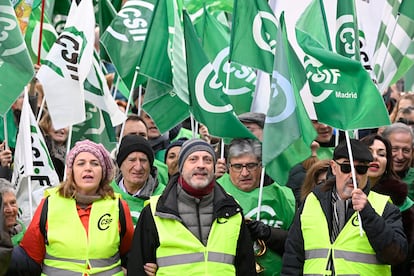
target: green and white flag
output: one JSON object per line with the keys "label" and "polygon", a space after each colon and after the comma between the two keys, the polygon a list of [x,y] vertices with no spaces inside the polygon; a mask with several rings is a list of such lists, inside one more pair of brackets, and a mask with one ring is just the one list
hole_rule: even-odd
{"label": "green and white flag", "polygon": [[230,46],[230,60],[241,64],[262,70],[272,74],[276,44],[277,20],[273,12],[269,6],[266,0],[235,0],[234,3],[232,30]]}
{"label": "green and white flag", "polygon": [[92,1],[80,1],[79,7],[74,0],[67,19],[65,28],[52,47],[37,75],[37,77],[43,86],[45,96],[49,111],[54,127],[58,129],[79,123],[85,120],[84,98],[84,82],[91,69],[92,65],[94,45],[94,34],[95,22]]}
{"label": "green and white flag", "polygon": [[23,210],[21,220],[28,225],[36,208],[43,197],[45,188],[46,189],[59,184],[59,179],[54,167],[41,131],[38,125],[29,103],[27,93],[25,93],[19,127],[19,132],[17,137],[16,150],[14,156],[14,165],[12,179],[12,183],[16,190],[16,195],[19,208]]}
{"label": "green and white flag", "polygon": [[277,47],[275,61],[275,67],[272,77],[272,89],[269,107],[265,120],[263,144],[262,157],[263,164],[268,174],[281,185],[285,185],[287,180],[290,169],[307,158],[311,155],[311,150],[310,146],[317,135],[312,123],[308,116],[300,96],[300,91],[303,87],[305,83],[305,72],[298,58],[288,42],[283,12],[280,18],[280,26],[277,38]]}
{"label": "green and white flag", "polygon": [[[17,129],[14,116],[13,111],[12,109],[8,109],[10,110],[4,115],[0,115],[0,141],[4,141],[5,139],[6,134],[8,139],[7,143],[9,147],[14,148],[15,148],[16,145]],[[7,134],[5,133],[4,124],[4,116],[6,116],[6,128]]]}
{"label": "green and white flag", "polygon": [[205,6],[210,12],[226,12],[230,14],[233,12],[233,4],[234,0],[184,0],[184,6],[187,10],[189,14],[194,15],[200,14],[204,11],[203,10]]}
{"label": "green and white flag", "polygon": [[[126,2],[115,18],[102,35],[101,38],[101,42],[120,76],[129,89],[131,89],[133,79],[139,63],[144,45],[144,43],[150,24],[154,9],[155,0],[138,1],[134,0],[131,0]],[[137,85],[144,80],[135,83],[135,88]]]}
{"label": "green and white flag", "polygon": [[[159,0],[154,10],[153,18],[147,35],[140,65],[140,73],[148,78],[144,100],[143,108],[153,119],[161,133],[166,132],[186,119],[189,115],[188,98],[183,98],[173,85],[173,69],[171,58],[171,51],[175,50],[170,39],[169,26],[169,21],[167,4],[173,5],[171,0]],[[160,112],[160,110],[166,110],[172,116],[165,116],[165,112]],[[180,54],[184,55],[184,51]]]}
{"label": "green and white flag", "polygon": [[350,0],[346,1],[338,1],[337,8],[337,15],[336,19],[337,25],[336,38],[335,36],[336,44],[336,52],[341,55],[355,60],[360,60],[359,33],[357,17],[355,9],[355,4],[354,0]]}
{"label": "green and white flag", "polygon": [[333,127],[343,130],[348,130],[369,128],[373,128],[390,124],[388,113],[381,95],[368,74],[359,61],[348,58],[332,52],[326,26],[326,21],[324,12],[320,0],[313,0],[302,15],[296,24],[296,35],[298,43],[303,50],[308,56],[305,56],[304,64],[318,120]]}
{"label": "green and white flag", "polygon": [[385,91],[397,73],[401,75],[410,68],[400,68],[403,60],[406,56],[410,47],[413,43],[414,35],[414,19],[412,15],[414,7],[413,1],[390,0],[386,0],[384,4],[384,11],[379,31],[373,59],[374,63],[374,71],[378,87],[380,91]]}
{"label": "green and white flag", "polygon": [[34,69],[20,30],[16,17],[15,12],[9,0],[0,0],[0,13],[2,34],[0,37],[1,44],[0,51],[0,94],[1,98],[0,103],[0,114],[4,116],[13,103],[19,96],[22,92],[24,88],[30,81],[34,75]]}
{"label": "green and white flag", "polygon": [[110,92],[104,75],[101,68],[102,68],[99,58],[98,54],[94,51],[94,57],[91,69],[85,81],[84,85],[85,93],[84,91],[85,100],[91,103],[97,107],[101,110],[107,113],[111,120],[113,126],[118,125],[125,121],[126,117],[124,113],[120,110]]}
{"label": "green and white flag", "polygon": [[[25,36],[25,41],[33,64],[36,64],[38,59],[39,38],[40,34],[41,5],[33,6],[33,9],[29,19],[29,21]],[[54,43],[58,36],[56,32],[47,15],[44,13],[44,19],[42,33],[42,40],[40,54],[41,59],[40,60],[43,64],[44,59]]]}
{"label": "green and white flag", "polygon": [[229,51],[230,35],[228,30],[213,16],[205,9],[203,13],[196,22],[197,22],[194,26],[198,35],[201,39],[201,43],[204,50],[209,59],[223,84],[227,87],[227,75],[229,74],[229,80],[228,89],[223,90],[228,96],[236,114],[239,114],[250,111],[254,90],[255,92],[256,74],[251,68],[235,63],[229,63]]}
{"label": "green and white flag", "polygon": [[200,44],[188,14],[184,10],[184,31],[186,46],[188,80],[190,95],[190,110],[196,120],[208,127],[209,131],[212,135],[224,138],[252,138],[256,139],[254,135],[239,121],[227,96],[223,91],[223,85],[213,67],[209,61]]}
{"label": "green and white flag", "polygon": [[103,144],[107,150],[111,152],[116,146],[116,139],[115,130],[111,122],[109,115],[98,108],[94,105],[88,102],[85,102],[85,107],[87,118],[83,123],[77,124],[72,127],[72,132],[71,147],[73,147],[77,141],[88,139],[97,143]]}

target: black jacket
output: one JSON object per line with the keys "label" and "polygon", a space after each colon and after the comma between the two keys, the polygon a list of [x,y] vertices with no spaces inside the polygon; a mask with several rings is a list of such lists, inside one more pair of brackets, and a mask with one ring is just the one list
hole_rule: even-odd
{"label": "black jacket", "polygon": [[[130,253],[128,259],[128,275],[146,275],[143,268],[145,263],[156,263],[156,249],[160,246],[159,237],[151,211],[149,204],[142,211],[136,227]],[[255,268],[255,261],[252,242],[246,225],[242,223],[236,251],[235,263],[236,275],[256,275]],[[214,205],[213,218],[225,217],[232,216],[237,213],[241,212],[241,208],[231,196],[227,194],[221,186],[216,183],[214,190]],[[170,214],[172,217],[179,217],[177,201],[177,182],[178,174],[170,179],[169,183],[160,198],[155,211]]]}
{"label": "black jacket", "polygon": [[[379,216],[368,202],[364,209],[360,213],[363,228],[372,246],[376,253],[377,259],[382,263],[394,265],[403,262],[407,255],[407,240],[403,228],[400,210],[394,205],[388,202],[384,209],[382,216]],[[283,258],[283,265],[281,275],[303,275],[303,267],[305,259],[304,250],[304,242],[301,227],[300,217],[303,210],[303,203],[297,212],[293,223],[289,231],[287,240],[285,244],[285,252]],[[328,223],[329,233],[331,233],[332,225],[332,216],[331,199],[332,189],[330,186],[335,185],[335,179],[333,176],[325,185],[316,187],[313,191],[320,203]],[[346,222],[354,212],[350,203],[346,216]],[[369,183],[364,190],[365,194],[369,194]]]}

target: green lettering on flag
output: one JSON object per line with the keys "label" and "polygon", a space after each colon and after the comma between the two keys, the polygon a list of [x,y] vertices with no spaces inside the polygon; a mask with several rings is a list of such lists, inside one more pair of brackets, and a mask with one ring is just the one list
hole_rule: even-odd
{"label": "green lettering on flag", "polygon": [[333,127],[343,130],[348,130],[370,128],[374,128],[390,124],[388,113],[380,93],[372,81],[368,73],[363,67],[360,62],[340,55],[332,51],[329,42],[330,41],[326,29],[320,26],[326,26],[326,21],[322,5],[319,0],[313,0],[296,23],[296,33],[298,44],[308,56],[305,56],[304,64],[318,120]]}
{"label": "green lettering on flag", "polygon": [[289,43],[287,37],[284,19],[284,15],[282,12],[280,20],[280,25],[277,38],[277,46],[274,69],[272,76],[272,88],[269,107],[265,120],[262,159],[264,165],[268,174],[281,185],[285,185],[288,178],[288,174],[291,168],[311,155],[310,145],[316,136],[316,132],[311,121],[308,116],[299,93],[305,84],[304,75],[304,70],[298,58]]}
{"label": "green lettering on flag", "polygon": [[34,69],[20,30],[13,7],[11,5],[9,0],[0,0],[0,15],[2,28],[0,42],[1,40],[0,55],[0,83],[0,94],[1,98],[0,103],[0,115],[5,115],[13,103],[19,96],[25,87],[33,77],[34,73]]}
{"label": "green lettering on flag", "polygon": [[184,33],[186,45],[187,68],[190,97],[190,110],[196,120],[201,123],[207,126],[211,134],[223,138],[255,138],[251,132],[239,121],[234,112],[227,95],[223,91],[223,85],[216,73],[212,65],[209,61],[200,44],[188,14],[184,10]]}
{"label": "green lettering on flag", "polygon": [[273,13],[266,0],[234,0],[232,31],[230,46],[230,60],[248,66],[262,70],[269,73],[273,72],[273,64],[276,41],[277,21]]}

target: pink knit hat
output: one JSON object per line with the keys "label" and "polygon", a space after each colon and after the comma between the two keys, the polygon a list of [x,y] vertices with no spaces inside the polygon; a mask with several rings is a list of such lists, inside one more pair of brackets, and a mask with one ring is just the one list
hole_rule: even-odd
{"label": "pink knit hat", "polygon": [[[106,150],[102,144],[98,144],[86,139],[81,141],[76,142],[75,146],[71,149],[66,158],[66,165],[68,169],[72,169],[74,161],[77,155],[82,152],[88,152],[92,154],[97,157],[102,167],[103,175],[103,181],[107,178],[112,178],[113,174],[113,163],[110,156],[109,152]],[[110,180],[112,179],[107,179]]]}

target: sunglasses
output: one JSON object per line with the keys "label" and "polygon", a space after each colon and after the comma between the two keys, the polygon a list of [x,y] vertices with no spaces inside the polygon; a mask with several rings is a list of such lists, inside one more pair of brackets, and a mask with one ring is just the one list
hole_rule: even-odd
{"label": "sunglasses", "polygon": [[[335,159],[334,162],[340,166],[340,168],[341,172],[347,174],[351,172],[351,165],[347,163],[338,163]],[[354,167],[356,172],[361,175],[367,173],[369,166],[367,165],[355,165]]]}

